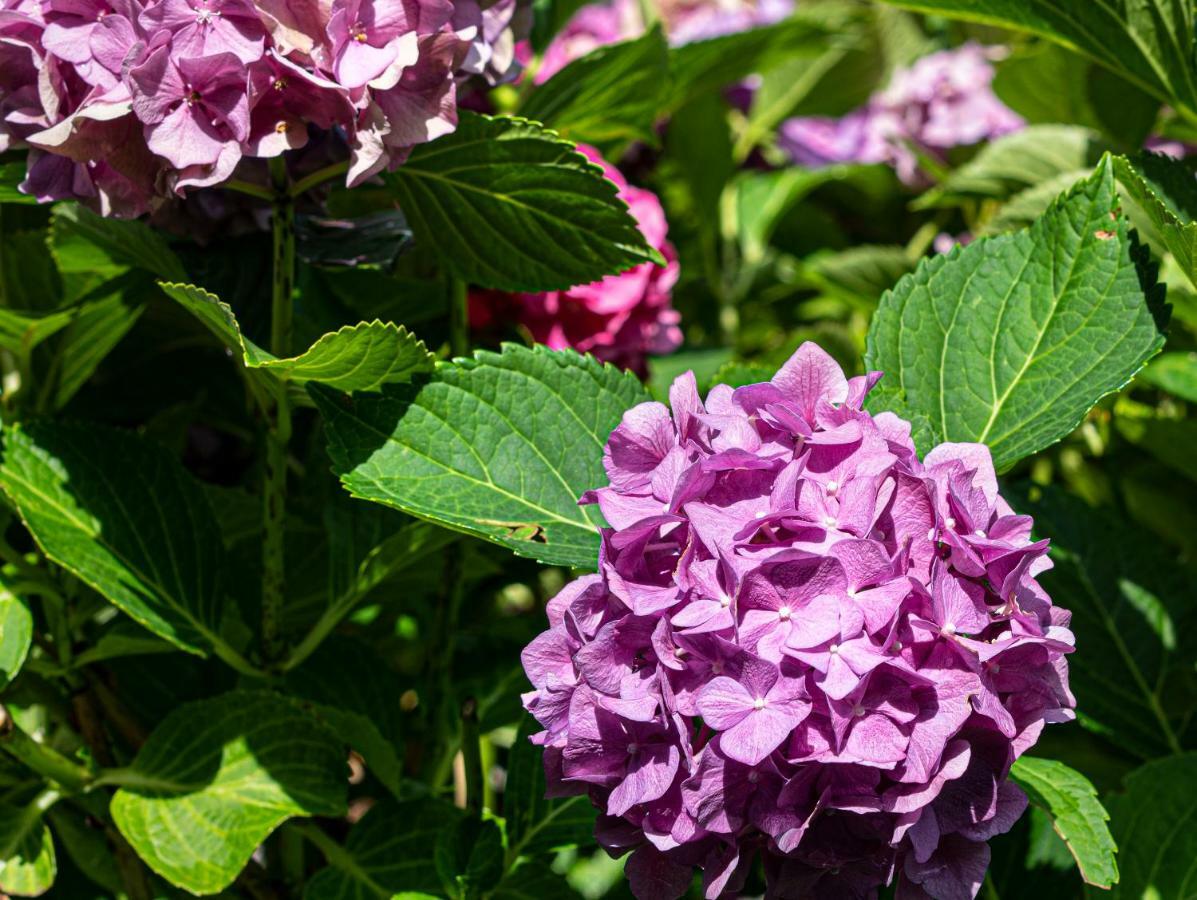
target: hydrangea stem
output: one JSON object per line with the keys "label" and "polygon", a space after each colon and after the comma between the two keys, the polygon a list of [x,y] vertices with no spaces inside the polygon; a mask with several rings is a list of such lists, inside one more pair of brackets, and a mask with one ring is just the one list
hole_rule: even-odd
{"label": "hydrangea stem", "polygon": [[13,720],[6,708],[0,706],[0,747],[29,768],[69,792],[79,792],[85,790],[94,779],[93,773],[83,766],[71,760],[47,746],[36,741],[22,730]]}
{"label": "hydrangea stem", "polygon": [[455,357],[463,357],[469,354],[468,294],[467,285],[459,279],[451,278],[449,286],[450,296],[450,345],[451,355]]}
{"label": "hydrangea stem", "polygon": [[468,812],[474,815],[481,815],[484,801],[484,782],[482,758],[481,738],[479,727],[477,701],[473,698],[468,698],[461,706],[461,750],[464,764],[465,806]]}
{"label": "hydrangea stem", "polygon": [[[284,545],[287,453],[291,430],[290,407],[285,387],[279,386],[274,392],[273,407],[267,424],[263,490],[263,532],[262,629],[263,651],[267,659],[276,659],[281,651],[279,636],[285,592],[285,568]],[[273,269],[270,350],[275,356],[284,357],[290,354],[295,263],[294,203],[285,166],[280,156],[271,161],[271,174],[275,190],[272,218],[273,248]]]}

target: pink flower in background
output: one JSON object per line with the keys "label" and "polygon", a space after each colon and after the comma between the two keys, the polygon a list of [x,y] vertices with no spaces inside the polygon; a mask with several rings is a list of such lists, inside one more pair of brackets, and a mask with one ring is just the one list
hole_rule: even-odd
{"label": "pink flower in background", "polygon": [[809,167],[844,162],[891,164],[905,183],[916,183],[921,177],[916,149],[937,158],[952,147],[970,145],[1018,130],[1026,123],[999,100],[991,87],[994,72],[988,49],[972,43],[923,57],[912,66],[896,73],[887,88],[874,96],[866,106],[840,119],[813,117],[791,119],[782,125],[778,141],[796,163]]}
{"label": "pink flower in background", "polygon": [[164,195],[225,182],[245,157],[270,157],[306,145],[314,129],[329,135],[350,161],[350,185],[403,161],[413,145],[435,139],[457,127],[457,84],[475,74],[494,84],[516,69],[514,46],[529,22],[527,0],[503,0],[486,6],[465,0],[334,0],[330,3],[297,0],[0,0],[0,150],[16,146],[33,147],[23,190],[43,199],[77,198],[105,214],[133,216],[145,212]]}
{"label": "pink flower in background", "polygon": [[545,51],[540,65],[535,74],[536,83],[544,83],[566,65],[600,47],[630,39],[643,34],[644,26],[636,0],[611,0],[607,2],[587,4],[580,9],[554,38]]}
{"label": "pink flower in background", "polygon": [[1032,542],[1030,517],[1016,515],[1000,494],[988,448],[979,444],[941,444],[919,461],[908,424],[890,412],[872,416],[861,407],[880,373],[847,379],[832,357],[808,342],[767,383],[715,388],[701,400],[691,372],[674,381],[669,408],[655,401],[632,408],[610,436],[603,460],[610,484],[585,493],[582,504],[597,504],[610,526],[602,531],[598,572],[567,585],[548,605],[549,629],[527,646],[522,660],[532,686],[524,705],[545,729],[532,739],[542,747],[551,795],[587,794],[600,811],[595,837],[614,855],[632,852],[625,869],[640,900],[672,900],[690,889],[692,866],[701,867],[706,898],[737,894],[758,853],[775,897],[867,897],[896,879],[900,898],[972,898],[978,893],[989,860],[988,839],[1012,827],[1028,801],[1007,778],[1011,764],[1036,742],[1045,724],[1073,718],[1065,655],[1074,648],[1068,612],[1054,606],[1035,578],[1050,567],[1046,541]]}
{"label": "pink flower in background", "polygon": [[659,199],[649,191],[629,185],[617,169],[604,161],[596,149],[581,144],[577,149],[602,167],[607,177],[614,182],[646,240],[668,260],[664,268],[648,262],[590,284],[554,292],[513,295],[487,291],[475,292],[471,297],[471,318],[475,326],[483,327],[513,319],[528,330],[534,340],[555,349],[572,348],[644,375],[648,355],[664,355],[681,345],[680,315],[672,307],[671,292],[679,274],[675,251],[667,239],[668,226]]}

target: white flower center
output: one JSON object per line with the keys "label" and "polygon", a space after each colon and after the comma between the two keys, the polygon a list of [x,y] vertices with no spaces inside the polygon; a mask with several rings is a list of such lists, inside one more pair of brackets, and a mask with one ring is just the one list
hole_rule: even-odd
{"label": "white flower center", "polygon": [[711,672],[717,675],[721,674],[723,671],[723,666],[722,661],[716,660],[711,666]]}
{"label": "white flower center", "polygon": [[826,485],[826,491],[831,496],[836,496],[840,486],[839,482],[833,479],[828,481]]}
{"label": "white flower center", "polygon": [[948,517],[945,522],[946,528],[951,529],[955,529],[957,523],[952,517]]}
{"label": "white flower center", "polygon": [[840,645],[837,643],[832,643],[829,648],[829,653],[832,655],[838,655],[840,651]]}
{"label": "white flower center", "polygon": [[729,608],[731,601],[731,597],[724,595],[720,597],[719,603],[722,608]]}
{"label": "white flower center", "polygon": [[852,712],[854,717],[863,717],[866,712],[865,708],[861,705],[857,704],[853,708]]}
{"label": "white flower center", "polygon": [[753,702],[753,706],[754,710],[760,710],[764,709],[767,705],[767,700],[764,698],[756,698]]}
{"label": "white flower center", "polygon": [[975,529],[974,535],[978,537],[985,537],[986,535],[985,530],[981,528]]}
{"label": "white flower center", "polygon": [[628,755],[634,755],[638,752],[639,748],[637,743],[633,742],[628,744],[626,748]]}
{"label": "white flower center", "polygon": [[936,537],[936,529],[933,527],[928,530],[927,539],[929,541],[934,541]]}
{"label": "white flower center", "polygon": [[953,622],[948,622],[942,626],[942,633],[946,635],[954,635],[956,631],[956,628]]}
{"label": "white flower center", "polygon": [[823,520],[824,525],[828,528],[835,528],[837,524],[837,521],[835,517],[830,515],[826,515]]}
{"label": "white flower center", "polygon": [[778,616],[781,621],[789,620],[792,612],[791,608],[784,605],[778,609]]}

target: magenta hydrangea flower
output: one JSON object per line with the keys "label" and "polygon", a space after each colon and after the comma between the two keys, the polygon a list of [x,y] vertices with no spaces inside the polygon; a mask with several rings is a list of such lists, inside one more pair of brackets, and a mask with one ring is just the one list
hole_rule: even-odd
{"label": "magenta hydrangea flower", "polygon": [[989,861],[987,839],[1010,828],[1028,802],[1007,777],[1011,764],[1034,744],[1045,724],[1074,718],[1065,655],[1073,649],[1069,612],[1054,606],[1035,578],[1050,567],[1047,542],[1031,540],[1032,519],[1016,514],[1001,496],[989,451],[981,444],[944,443],[918,460],[909,424],[891,413],[869,414],[861,405],[881,373],[851,378],[818,346],[806,342],[768,383],[715,387],[703,401],[689,372],[670,389],[670,408],[652,401],[629,410],[608,441],[603,461],[610,481],[580,500],[599,507],[610,526],[602,530],[598,572],[569,583],[548,605],[549,628],[522,653],[532,689],[523,704],[544,728],[532,740],[542,746],[550,795],[587,794],[600,811],[595,836],[615,856],[631,851],[626,870],[636,897],[667,900],[684,894],[698,865],[708,899],[735,892],[759,857],[775,897],[866,897],[896,879],[902,900],[975,897]]}
{"label": "magenta hydrangea flower", "polygon": [[529,332],[533,339],[554,349],[573,348],[644,375],[648,355],[663,355],[674,351],[682,342],[679,313],[672,308],[671,293],[679,272],[676,254],[667,237],[668,228],[661,202],[652,192],[633,186],[591,146],[579,145],[578,150],[603,168],[604,173],[619,189],[618,196],[625,202],[648,243],[661,252],[667,261],[665,268],[648,262],[621,273],[564,291],[530,294],[507,294],[482,290],[471,294],[471,322],[482,329],[498,322],[516,321]]}
{"label": "magenta hydrangea flower", "polygon": [[895,73],[888,87],[874,96],[866,106],[839,119],[801,117],[788,120],[780,130],[779,143],[799,165],[816,166],[840,162],[885,163],[894,166],[903,181],[916,184],[920,178],[918,157],[913,147],[938,159],[952,147],[976,144],[1020,129],[1026,123],[998,99],[991,86],[994,74],[990,50],[973,42],[951,50],[926,55],[908,68]]}
{"label": "magenta hydrangea flower", "polygon": [[170,194],[225,182],[245,157],[272,157],[305,145],[314,129],[335,136],[333,143],[350,157],[350,185],[403,162],[413,145],[437,138],[457,127],[457,85],[475,75],[492,84],[516,72],[515,45],[529,25],[528,0],[503,0],[483,6],[476,0],[335,0],[323,4],[297,0],[0,0],[0,149],[31,147],[25,191],[45,200],[76,198],[105,214],[136,216]]}

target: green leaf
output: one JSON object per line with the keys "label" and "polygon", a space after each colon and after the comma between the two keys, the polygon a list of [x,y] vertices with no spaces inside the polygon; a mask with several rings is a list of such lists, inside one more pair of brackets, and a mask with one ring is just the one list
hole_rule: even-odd
{"label": "green leaf", "polygon": [[1191,450],[1197,443],[1197,419],[1162,415],[1153,407],[1135,402],[1125,397],[1120,397],[1115,405],[1114,420],[1119,433],[1130,442],[1146,451],[1177,472],[1197,483],[1197,456]]}
{"label": "green leaf", "polygon": [[24,600],[11,591],[6,578],[0,578],[0,688],[7,686],[16,676],[24,663],[32,642],[33,625],[31,613]]}
{"label": "green leaf", "polygon": [[501,830],[493,820],[482,820],[472,817],[462,817],[439,834],[434,853],[435,865],[449,896],[455,900],[471,900],[486,896],[497,884],[503,875],[504,855]]}
{"label": "green leaf", "polygon": [[80,313],[78,306],[64,309],[45,311],[28,310],[20,311],[0,308],[0,346],[20,356],[27,355],[40,344],[68,326]]}
{"label": "green leaf", "polygon": [[1197,403],[1197,353],[1185,353],[1176,352],[1161,354],[1149,363],[1146,368],[1139,373],[1138,380],[1159,388],[1189,402]]}
{"label": "green leaf", "polygon": [[24,805],[0,804],[0,890],[14,896],[38,896],[50,889],[57,875],[57,864],[53,839],[42,815],[59,798],[55,792],[46,791]]}
{"label": "green leaf", "polygon": [[613,184],[568,142],[534,122],[513,118],[497,118],[462,112],[458,129],[452,134],[415,148],[405,165],[386,178],[411,224],[418,243],[461,279],[472,284],[508,291],[556,290],[587,283],[647,261],[665,264],[659,252],[648,246]]}
{"label": "green leaf", "polygon": [[37,422],[5,427],[0,484],[45,554],[92,587],[140,623],[182,649],[199,654],[228,649],[219,636],[223,596],[224,554],[219,531],[204,492],[169,452],[128,432],[101,426]]}
{"label": "green leaf", "polygon": [[431,371],[434,359],[423,343],[402,326],[377,321],[349,326],[323,336],[305,352],[297,356],[283,359],[275,357],[244,336],[231,308],[214,295],[194,285],[162,283],[162,290],[195,315],[227,346],[239,355],[247,368],[269,373],[281,379],[300,384],[319,382],[342,391],[375,391],[384,384],[409,381],[415,373]]}
{"label": "green leaf", "polygon": [[235,352],[247,367],[257,367],[276,358],[243,335],[240,326],[232,309],[215,295],[197,286],[177,283],[161,283],[161,288],[170,297],[178,302],[204,324],[227,347]]}
{"label": "green leaf", "polygon": [[876,303],[882,294],[913,269],[912,261],[904,248],[899,246],[863,244],[840,251],[819,253],[807,260],[803,275],[811,284],[827,294],[870,306]]}
{"label": "green leaf", "polygon": [[461,819],[462,813],[444,800],[426,799],[401,803],[385,800],[376,803],[350,831],[343,847],[333,844],[329,838],[319,842],[331,864],[308,881],[303,900],[387,900],[399,894],[416,893],[441,895],[443,887],[433,858],[438,836],[450,829]]}
{"label": "green leaf", "polygon": [[48,819],[55,838],[77,869],[95,884],[105,889],[110,895],[120,897],[123,893],[123,886],[119,869],[104,830],[98,827],[80,810],[65,804],[60,804],[48,811]]}
{"label": "green leaf", "polygon": [[1137,206],[1190,281],[1197,286],[1197,184],[1192,171],[1181,163],[1164,155],[1144,151],[1132,158],[1121,157],[1115,158],[1115,171],[1131,202]]}
{"label": "green leaf", "polygon": [[1068,846],[1086,883],[1100,887],[1108,887],[1118,881],[1117,850],[1106,823],[1110,817],[1099,801],[1095,788],[1082,774],[1058,761],[1023,756],[1012,766],[1011,777],[1026,793],[1031,803],[1051,816],[1055,830]]}
{"label": "green leaf", "polygon": [[925,13],[935,13],[1034,33],[1084,54],[1161,100],[1191,112],[1197,109],[1197,83],[1194,78],[1194,8],[1191,0],[1035,0],[886,0],[895,5]]}
{"label": "green leaf", "polygon": [[585,0],[532,0],[531,6],[533,18],[530,38],[533,50],[539,54],[544,51],[555,34],[561,30],[575,13],[585,4]]}
{"label": "green leaf", "polygon": [[415,373],[432,371],[434,359],[422,342],[401,326],[377,321],[345,327],[322,337],[300,356],[286,359],[273,359],[258,363],[261,367],[298,384],[314,381],[342,391],[376,391],[384,384],[409,381]]}
{"label": "green leaf", "polygon": [[316,705],[314,714],[324,721],[354,749],[360,753],[369,769],[387,789],[398,796],[403,767],[396,750],[400,733],[400,712],[397,699],[404,689],[388,665],[369,645],[346,637],[332,636],[304,664],[288,672],[284,684],[286,692]]}
{"label": "green leaf", "polygon": [[25,231],[5,230],[0,241],[0,305],[9,310],[36,310],[44,312],[62,307],[65,301],[63,280],[47,245],[45,231],[41,229]]}
{"label": "green leaf", "polygon": [[592,568],[596,563],[600,515],[595,508],[576,505],[581,494],[606,482],[601,462],[604,443],[626,409],[648,398],[634,376],[571,352],[505,345],[500,353],[478,351],[473,358],[439,365],[433,375],[410,386],[388,386],[381,395],[343,397],[322,387],[308,386],[324,417],[332,468],[351,495],[398,508],[413,515],[499,543],[518,554],[557,564]]}
{"label": "green leaf", "polygon": [[74,657],[74,664],[79,667],[105,661],[127,657],[177,652],[174,644],[163,640],[129,619],[118,618],[98,637],[92,645]]}
{"label": "green leaf", "polygon": [[992,217],[988,219],[978,231],[978,236],[986,236],[1028,227],[1046,211],[1060,194],[1066,192],[1075,184],[1091,175],[1092,167],[1062,172],[1014,194]]}
{"label": "green leaf", "polygon": [[1067,173],[1082,170],[1088,173],[1109,147],[1091,130],[1073,125],[1035,125],[988,143],[971,160],[952,172],[945,180],[918,199],[913,205],[916,210],[956,205],[964,198],[1004,198]]}
{"label": "green leaf", "polygon": [[[51,241],[56,247],[73,238],[89,244],[97,258],[90,263],[94,268],[100,259],[113,269],[128,266],[143,270],[163,280],[177,282],[187,280],[187,275],[179,258],[170,248],[161,232],[140,221],[102,217],[76,204],[61,204],[56,206],[51,227],[52,234]],[[61,249],[57,253],[62,264]]]}
{"label": "green leaf", "polygon": [[1197,813],[1197,754],[1189,753],[1151,762],[1132,772],[1125,780],[1125,791],[1109,796],[1106,801],[1111,817],[1111,831],[1119,849],[1120,883],[1108,894],[1099,895],[1114,900],[1167,900],[1193,897],[1193,885],[1197,877],[1197,830],[1193,826]]}
{"label": "green leaf", "polygon": [[726,384],[734,388],[751,384],[768,382],[776,372],[774,368],[754,362],[731,361],[722,365],[710,380],[708,389],[720,384]]}
{"label": "green leaf", "polygon": [[543,854],[554,849],[591,842],[597,813],[586,795],[546,799],[546,783],[542,762],[543,750],[530,742],[529,737],[542,729],[525,713],[510,752],[504,796],[504,807],[510,858]]}
{"label": "green leaf", "polygon": [[20,192],[17,188],[25,179],[26,171],[26,164],[22,159],[0,164],[0,203],[36,205],[38,201],[35,197]]}
{"label": "green leaf", "polygon": [[[1117,75],[1078,54],[1059,46],[1041,42],[998,63],[992,89],[1002,101],[1032,124],[1072,123],[1099,130],[1125,146],[1140,147],[1151,131],[1159,112],[1160,102]],[[1043,84],[1053,84],[1053,91],[1043,91]]]}
{"label": "green leaf", "polygon": [[1101,509],[1093,509],[1078,499],[1057,490],[1044,490],[1037,499],[1011,497],[1017,511],[1034,517],[1037,536],[1051,538],[1054,568],[1039,578],[1058,606],[1071,610],[1077,650],[1069,655],[1070,679],[1082,725],[1145,760],[1179,749],[1178,733],[1190,699],[1181,694],[1171,698],[1163,689],[1170,673],[1193,665],[1193,649],[1179,644],[1177,638],[1190,632],[1195,614],[1188,600],[1197,588],[1195,580],[1153,536]]}
{"label": "green leaf", "polygon": [[654,146],[657,141],[653,127],[668,80],[667,45],[660,29],[656,26],[638,39],[600,48],[570,63],[533,91],[519,110],[520,115],[548,126],[567,139],[596,146],[601,150],[617,150],[638,139]]}
{"label": "green leaf", "polygon": [[665,105],[665,111],[671,111],[685,105],[703,93],[722,90],[754,74],[761,74],[801,53],[817,53],[825,48],[833,33],[819,14],[809,15],[800,10],[790,18],[774,25],[750,29],[706,40],[695,41],[670,50],[670,88]]}
{"label": "green leaf", "polygon": [[123,289],[123,285],[114,285],[115,291],[101,298],[81,304],[76,314],[59,336],[55,346],[54,379],[51,383],[53,408],[61,409],[86,382],[104,359],[138,321],[145,309],[145,304],[135,291]]}
{"label": "green leaf", "polygon": [[838,165],[815,169],[792,167],[765,173],[744,173],[734,181],[736,221],[735,228],[746,262],[758,262],[764,258],[775,231],[785,215],[814,190],[829,182],[843,179],[855,167]]}
{"label": "green leaf", "polygon": [[891,410],[906,418],[926,417],[932,441],[974,441],[988,444],[999,471],[1055,442],[1077,428],[1087,411],[1103,396],[1122,387],[1163,344],[1168,309],[1124,218],[1114,213],[1117,204],[1112,167],[1107,160],[1093,176],[1056,201],[1046,214],[1027,230],[986,238],[923,262],[882,299],[868,333],[866,367],[888,373],[871,406]]}
{"label": "green leaf", "polygon": [[346,767],[342,741],[293,701],[271,693],[239,691],[179,706],[154,730],[130,767],[110,776],[122,786],[110,802],[113,820],[135,851],[152,869],[172,883],[196,894],[215,893],[230,885],[255,850],[280,823],[293,816],[336,816],[345,813]]}

